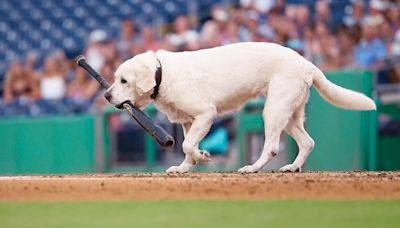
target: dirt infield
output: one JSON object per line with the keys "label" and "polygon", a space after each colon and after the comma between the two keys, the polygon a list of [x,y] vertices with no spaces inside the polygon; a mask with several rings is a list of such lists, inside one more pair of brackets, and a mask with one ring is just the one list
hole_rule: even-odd
{"label": "dirt infield", "polygon": [[400,172],[311,172],[309,173],[264,173],[250,174],[228,173],[201,173],[179,174],[104,174],[70,175],[30,176],[0,176],[0,201],[49,200],[108,200],[149,199],[153,200],[166,199],[271,199],[294,198],[370,199],[383,198],[400,198]]}

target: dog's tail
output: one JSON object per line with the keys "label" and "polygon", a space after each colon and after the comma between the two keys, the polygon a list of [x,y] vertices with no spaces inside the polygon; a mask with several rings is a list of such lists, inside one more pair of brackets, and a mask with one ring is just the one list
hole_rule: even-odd
{"label": "dog's tail", "polygon": [[321,96],[327,101],[338,107],[346,109],[357,110],[376,110],[376,106],[373,100],[363,94],[341,87],[333,83],[327,79],[321,70],[314,66],[312,66],[314,73],[313,84]]}

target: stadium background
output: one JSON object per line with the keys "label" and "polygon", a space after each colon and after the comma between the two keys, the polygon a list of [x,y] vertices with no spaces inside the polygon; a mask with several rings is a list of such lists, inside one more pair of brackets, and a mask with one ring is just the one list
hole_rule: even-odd
{"label": "stadium background", "polygon": [[[400,174],[396,172],[361,172],[360,171],[399,170],[400,126],[399,88],[400,66],[400,1],[390,0],[165,0],[63,0],[1,0],[0,8],[0,227],[127,227],[202,227],[206,226],[227,227],[290,227],[294,226],[321,227],[398,227],[400,215]],[[309,172],[297,174],[265,173],[244,175],[233,173],[201,173],[176,175],[152,174],[147,172],[161,172],[183,160],[181,148],[182,134],[180,126],[170,124],[152,105],[145,110],[177,139],[177,145],[171,151],[162,151],[129,117],[107,104],[96,82],[75,65],[73,58],[82,52],[94,68],[112,81],[114,71],[123,60],[147,50],[167,49],[173,51],[197,50],[241,41],[275,42],[294,49],[321,68],[330,80],[342,86],[362,92],[374,99],[378,106],[378,112],[355,112],[338,109],[325,102],[313,89],[307,109],[307,128],[317,145],[304,166],[305,171],[356,171],[352,172]],[[213,160],[209,164],[197,166],[197,171],[232,171],[255,160],[258,156],[263,142],[261,110],[263,101],[259,98],[251,101],[237,113],[218,118],[201,146],[212,153]],[[281,144],[282,152],[265,170],[276,169],[294,159],[296,148],[292,140],[283,134]],[[114,174],[90,174],[86,173],[118,173]]]}
{"label": "stadium background", "polygon": [[[294,49],[323,69],[331,80],[346,87],[362,92],[375,99],[379,107],[378,113],[345,111],[334,108],[323,101],[313,91],[308,108],[308,129],[318,144],[306,165],[305,170],[393,170],[399,168],[398,153],[391,148],[398,147],[399,124],[398,87],[400,71],[397,59],[400,55],[399,8],[397,1],[347,1],[297,1],[293,0],[259,1],[188,1],[180,0],[162,1],[158,0],[146,1],[137,0],[121,1],[111,0],[103,1],[91,0],[80,2],[72,0],[58,2],[50,0],[36,1],[1,1],[0,41],[0,77],[2,97],[0,101],[0,135],[5,139],[0,160],[0,173],[60,173],[142,171],[161,171],[170,165],[179,163],[183,155],[180,146],[183,137],[180,126],[172,125],[152,105],[146,110],[177,138],[177,145],[173,150],[165,152],[155,145],[127,115],[119,113],[104,101],[99,85],[72,61],[74,57],[82,53],[87,56],[89,64],[112,81],[114,71],[122,61],[146,50],[166,49],[173,51],[194,50],[243,41],[275,42]],[[256,159],[261,149],[263,139],[261,113],[262,103],[259,99],[248,103],[241,112],[217,119],[211,132],[200,146],[212,152],[214,159],[209,165],[199,166],[199,170],[233,170]],[[266,168],[275,169],[291,161],[297,152],[293,142],[282,136],[282,154]]]}

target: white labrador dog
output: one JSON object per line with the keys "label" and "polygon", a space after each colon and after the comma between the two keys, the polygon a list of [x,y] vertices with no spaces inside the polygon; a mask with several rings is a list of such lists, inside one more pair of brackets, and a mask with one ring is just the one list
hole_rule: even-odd
{"label": "white labrador dog", "polygon": [[280,133],[284,130],[295,139],[299,149],[298,155],[293,163],[282,167],[279,171],[300,171],[307,157],[314,146],[314,142],[304,128],[304,115],[305,105],[308,99],[310,86],[314,86],[325,100],[341,108],[357,110],[376,110],[375,103],[365,95],[338,86],[329,81],[319,69],[296,52],[292,50],[273,43],[255,43],[247,42],[196,51],[175,53],[166,51],[148,52],[136,56],[124,62],[115,73],[115,81],[106,93],[106,98],[113,104],[117,106],[128,100],[138,107],[142,107],[154,102],[158,109],[166,113],[170,121],[180,123],[183,127],[185,138],[182,145],[185,156],[184,161],[178,166],[171,166],[166,172],[188,172],[198,161],[203,162],[209,161],[210,157],[209,153],[198,148],[199,143],[208,132],[216,116],[238,109],[248,100],[261,94],[267,97],[263,113],[265,128],[265,144],[260,158],[253,164],[241,168],[238,172],[257,172],[279,152],[279,141]]}

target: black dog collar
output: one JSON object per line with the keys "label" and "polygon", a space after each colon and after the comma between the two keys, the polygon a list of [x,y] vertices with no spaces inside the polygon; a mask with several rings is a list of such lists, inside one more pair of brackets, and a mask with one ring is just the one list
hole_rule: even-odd
{"label": "black dog collar", "polygon": [[162,69],[161,62],[157,58],[158,64],[157,69],[155,75],[156,86],[154,88],[153,93],[149,96],[153,99],[155,99],[157,96],[159,91],[159,87],[161,83],[162,77]]}

